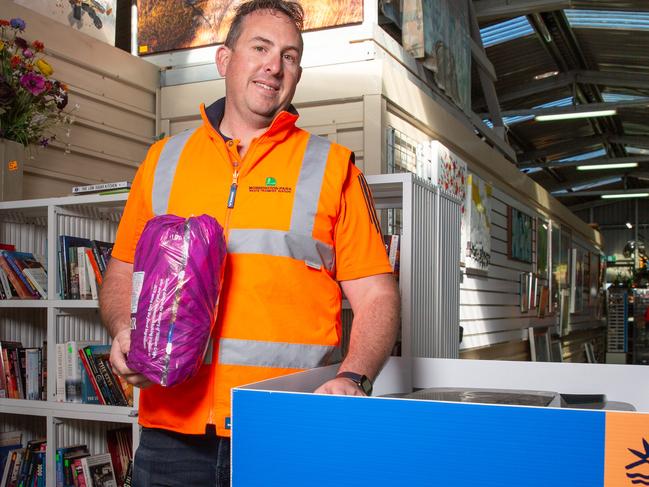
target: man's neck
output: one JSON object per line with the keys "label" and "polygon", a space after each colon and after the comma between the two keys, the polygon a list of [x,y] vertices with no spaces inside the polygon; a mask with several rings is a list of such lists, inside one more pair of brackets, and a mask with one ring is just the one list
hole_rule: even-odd
{"label": "man's neck", "polygon": [[269,121],[261,119],[258,123],[251,123],[243,120],[234,113],[228,112],[227,103],[225,112],[218,129],[224,135],[231,138],[239,140],[239,154],[243,157],[247,151],[253,139],[262,135],[268,128],[272,122],[272,120]]}

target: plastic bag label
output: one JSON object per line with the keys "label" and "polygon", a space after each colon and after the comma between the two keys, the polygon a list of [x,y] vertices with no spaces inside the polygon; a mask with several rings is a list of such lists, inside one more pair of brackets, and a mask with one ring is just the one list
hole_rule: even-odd
{"label": "plastic bag label", "polygon": [[144,279],[144,270],[139,272],[133,272],[132,279],[131,307],[131,314],[136,313],[140,296],[142,290]]}

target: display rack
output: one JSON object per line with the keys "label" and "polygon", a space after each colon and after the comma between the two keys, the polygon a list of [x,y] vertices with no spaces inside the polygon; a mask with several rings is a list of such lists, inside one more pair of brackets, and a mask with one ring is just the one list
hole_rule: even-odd
{"label": "display rack", "polygon": [[108,344],[111,338],[100,323],[97,300],[62,300],[58,275],[57,250],[58,236],[62,234],[113,242],[126,199],[126,194],[100,196],[96,195],[42,199],[0,203],[0,242],[16,245],[17,250],[30,252],[40,257],[48,270],[48,299],[26,300],[13,299],[0,301],[0,339],[21,341],[24,346],[40,347],[47,340],[47,400],[0,399],[0,432],[15,429],[25,430],[25,440],[41,437],[47,438],[46,469],[46,485],[55,485],[55,448],[76,444],[85,443],[93,454],[106,452],[105,431],[126,424],[132,425],[134,445],[139,441],[139,429],[137,425],[137,391],[134,407],[124,407],[56,402],[56,348],[53,344],[74,340],[96,340]]}
{"label": "display rack", "polygon": [[401,355],[407,357],[456,358],[459,354],[460,232],[460,201],[454,196],[443,191],[411,173],[397,173],[367,177],[378,210],[401,209],[401,237],[399,285],[402,299],[401,326]]}

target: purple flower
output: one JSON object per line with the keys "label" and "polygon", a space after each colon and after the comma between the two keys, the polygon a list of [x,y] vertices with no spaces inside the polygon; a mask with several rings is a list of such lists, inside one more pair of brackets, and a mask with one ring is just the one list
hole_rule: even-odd
{"label": "purple flower", "polygon": [[27,73],[20,78],[20,84],[35,96],[37,96],[44,92],[46,88],[45,78],[32,72]]}
{"label": "purple flower", "polygon": [[16,37],[14,40],[16,46],[21,49],[27,49],[29,45],[28,44],[26,40],[20,37]]}
{"label": "purple flower", "polygon": [[19,18],[14,18],[10,20],[10,23],[11,27],[20,31],[24,31],[26,27],[26,24],[24,20]]}
{"label": "purple flower", "polygon": [[24,49],[23,52],[23,56],[27,59],[29,59],[33,57],[34,55],[33,51],[29,49]]}
{"label": "purple flower", "polygon": [[45,148],[47,148],[49,145],[50,139],[45,137],[43,138],[41,138],[39,142],[39,145]]}

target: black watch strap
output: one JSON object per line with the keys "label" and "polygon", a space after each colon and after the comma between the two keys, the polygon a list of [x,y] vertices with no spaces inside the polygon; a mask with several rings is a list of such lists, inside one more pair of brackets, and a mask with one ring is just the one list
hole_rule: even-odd
{"label": "black watch strap", "polygon": [[370,396],[372,392],[373,386],[371,380],[367,376],[348,371],[337,373],[336,378],[346,378],[352,380],[366,395]]}

